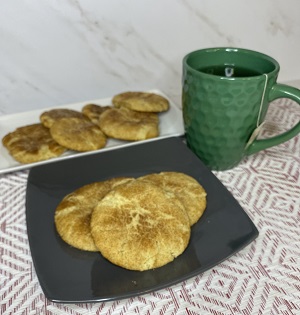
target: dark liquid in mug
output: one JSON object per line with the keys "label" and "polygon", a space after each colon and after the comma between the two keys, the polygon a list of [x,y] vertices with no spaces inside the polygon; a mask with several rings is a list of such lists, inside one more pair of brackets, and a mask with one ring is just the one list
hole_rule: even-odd
{"label": "dark liquid in mug", "polygon": [[230,77],[234,78],[239,77],[246,77],[257,76],[262,74],[263,73],[252,69],[240,67],[232,66],[228,66],[223,65],[219,66],[212,66],[201,68],[196,69],[201,72],[218,76],[226,77]]}

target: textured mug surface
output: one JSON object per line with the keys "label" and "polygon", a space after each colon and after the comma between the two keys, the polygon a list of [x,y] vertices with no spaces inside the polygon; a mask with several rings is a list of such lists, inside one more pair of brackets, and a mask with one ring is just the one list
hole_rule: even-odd
{"label": "textured mug surface", "polygon": [[[216,170],[224,170],[229,169],[237,165],[245,155],[251,154],[286,141],[300,132],[300,123],[284,134],[264,140],[258,140],[251,137],[263,122],[267,112],[269,103],[273,100],[280,97],[288,97],[300,103],[300,91],[294,88],[276,83],[279,70],[279,65],[276,60],[266,55],[254,51],[236,48],[211,48],[192,52],[183,59],[183,71],[182,102],[183,115],[187,144],[209,168]],[[214,74],[212,69],[221,68],[228,70],[229,74]],[[242,76],[235,76],[234,69],[243,69]]]}

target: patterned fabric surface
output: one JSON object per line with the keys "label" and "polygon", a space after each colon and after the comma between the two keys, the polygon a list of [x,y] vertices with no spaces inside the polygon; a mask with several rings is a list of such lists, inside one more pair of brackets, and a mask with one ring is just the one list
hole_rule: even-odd
{"label": "patterned fabric surface", "polygon": [[[15,172],[0,176],[0,314],[104,314],[108,315],[117,314],[184,314],[188,315],[203,314],[227,315],[234,314],[248,315],[253,314],[283,314],[287,315],[300,314],[300,135],[285,143],[244,159],[238,167],[228,171],[214,173],[235,197],[253,221],[260,233],[257,239],[237,254],[208,271],[172,287],[138,297],[118,301],[89,304],[58,304],[48,301],[42,292],[33,266],[27,238],[25,215],[25,194],[28,171]],[[271,104],[267,117],[268,123],[262,136],[266,137],[280,133],[296,124],[300,118],[299,106],[287,99],[282,99]]]}

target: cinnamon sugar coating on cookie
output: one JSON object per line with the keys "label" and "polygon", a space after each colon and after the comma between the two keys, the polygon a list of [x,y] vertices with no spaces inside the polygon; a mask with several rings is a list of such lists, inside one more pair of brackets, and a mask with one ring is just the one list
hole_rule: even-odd
{"label": "cinnamon sugar coating on cookie", "polygon": [[55,210],[55,223],[57,231],[63,240],[70,245],[81,250],[94,251],[98,251],[98,249],[95,245],[91,233],[90,223],[92,212],[99,201],[111,190],[118,185],[125,183],[133,179],[124,177],[119,177],[99,182],[90,183],[79,188],[64,197]]}
{"label": "cinnamon sugar coating on cookie", "polygon": [[160,95],[152,93],[144,92],[125,92],[114,96],[112,102],[115,107],[122,107],[137,111],[146,112],[163,112],[169,110],[169,101],[164,97]]}
{"label": "cinnamon sugar coating on cookie", "polygon": [[178,256],[183,253],[187,246],[190,238],[190,227],[189,220],[183,205],[173,194],[164,190],[153,184],[142,181],[134,180],[122,185],[117,186],[102,199],[95,208],[92,215],[91,224],[91,230],[94,241],[99,250],[104,257],[113,263],[127,269],[141,271],[160,267],[172,261]]}
{"label": "cinnamon sugar coating on cookie", "polygon": [[40,120],[43,125],[48,128],[50,128],[53,124],[55,122],[59,120],[59,119],[66,118],[75,117],[80,118],[84,118],[83,114],[80,112],[75,110],[62,108],[56,108],[58,109],[54,109],[47,111],[43,112],[40,116]]}
{"label": "cinnamon sugar coating on cookie", "polygon": [[102,148],[106,145],[106,137],[97,125],[85,118],[71,117],[69,118],[63,118],[53,123],[50,129],[51,135],[55,141],[69,149],[82,152],[96,150]]}
{"label": "cinnamon sugar coating on cookie", "polygon": [[126,108],[112,108],[107,110],[100,116],[99,121],[99,125],[102,131],[109,137],[123,140],[134,141],[143,140],[156,137],[159,135],[159,131],[158,126],[159,120],[157,114],[153,113],[145,113],[133,111]]}
{"label": "cinnamon sugar coating on cookie", "polygon": [[102,106],[95,104],[86,104],[82,109],[82,113],[91,120],[94,124],[98,125],[99,121],[99,118],[102,113],[108,109],[112,107],[110,106]]}
{"label": "cinnamon sugar coating on cookie", "polygon": [[155,173],[149,174],[139,178],[139,180],[149,181],[168,191],[173,192],[177,197],[184,205],[190,220],[191,225],[195,224],[200,218],[203,214],[206,208],[206,192],[203,187],[199,184],[197,180],[186,174],[179,172],[163,172],[159,173]]}
{"label": "cinnamon sugar coating on cookie", "polygon": [[3,137],[2,141],[3,145],[7,148],[11,156],[17,161],[24,164],[33,163],[49,159],[60,156],[62,154],[66,151],[66,148],[58,144],[51,136],[49,129],[38,123],[21,127]]}

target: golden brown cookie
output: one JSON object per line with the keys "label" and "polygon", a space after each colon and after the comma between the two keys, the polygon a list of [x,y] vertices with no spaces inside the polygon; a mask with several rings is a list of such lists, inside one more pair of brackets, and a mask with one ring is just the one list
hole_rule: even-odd
{"label": "golden brown cookie", "polygon": [[117,186],[106,195],[96,206],[92,214],[91,225],[91,231],[95,244],[105,258],[117,265],[130,270],[146,270],[162,266],[172,261],[186,249],[190,238],[190,226],[187,214],[182,204],[174,194],[167,192],[155,185],[151,183],[143,181],[134,180],[127,183]]}
{"label": "golden brown cookie", "polygon": [[125,92],[114,96],[112,102],[115,107],[124,107],[132,110],[144,112],[161,112],[165,111],[169,109],[169,101],[162,96],[157,94],[144,92]]}
{"label": "golden brown cookie", "polygon": [[51,136],[48,128],[45,127],[41,124],[34,124],[21,127],[3,137],[2,141],[3,145],[7,148],[11,156],[17,161],[24,164],[33,163],[53,158],[59,156],[66,151],[66,148],[58,144]]}
{"label": "golden brown cookie", "polygon": [[55,141],[69,149],[77,151],[90,151],[100,149],[106,145],[106,137],[97,125],[96,125],[87,119],[83,118],[73,117],[68,118],[62,118],[53,123],[50,129],[51,135]]}
{"label": "golden brown cookie", "polygon": [[98,125],[100,115],[106,110],[112,107],[110,106],[102,106],[94,104],[86,104],[82,109],[82,113],[91,120],[94,124]]}
{"label": "golden brown cookie", "polygon": [[99,125],[102,131],[109,137],[124,140],[135,141],[139,140],[143,140],[156,137],[159,135],[158,122],[159,122],[157,114],[153,113],[145,113],[133,111],[125,108],[111,108],[102,113],[99,119]]}
{"label": "golden brown cookie", "polygon": [[49,128],[51,127],[53,123],[62,118],[76,117],[80,118],[84,117],[83,114],[78,111],[73,110],[69,109],[53,109],[42,113],[40,116],[40,120],[41,122],[45,127]]}
{"label": "golden brown cookie", "polygon": [[184,205],[190,220],[190,224],[192,225],[196,223],[202,215],[206,207],[206,192],[202,186],[195,179],[188,175],[183,173],[177,172],[160,172],[162,173],[151,174],[138,178],[141,180],[149,181],[168,191],[173,192],[177,197]]}
{"label": "golden brown cookie", "polygon": [[93,251],[99,251],[95,245],[91,234],[90,223],[92,211],[96,205],[108,192],[116,186],[132,179],[128,178],[122,177],[99,182],[92,183],[81,187],[73,192],[64,197],[57,207],[55,213],[55,224],[58,233],[65,242],[74,247],[82,250]]}

